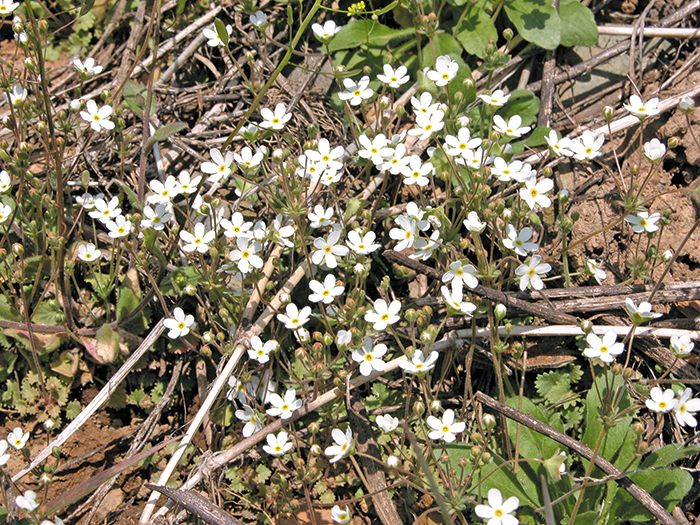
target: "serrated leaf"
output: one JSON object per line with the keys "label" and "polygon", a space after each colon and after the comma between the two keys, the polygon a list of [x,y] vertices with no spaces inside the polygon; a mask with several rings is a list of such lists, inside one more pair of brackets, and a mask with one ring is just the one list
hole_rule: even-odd
{"label": "serrated leaf", "polygon": [[375,20],[368,18],[369,19],[356,20],[352,21],[344,26],[335,36],[329,45],[330,52],[334,52],[347,49],[355,49],[361,45],[377,46],[384,47],[389,44],[392,40],[398,40],[407,39],[415,33],[415,29],[412,28],[399,30],[392,29],[382,24]]}
{"label": "serrated leaf", "polygon": [[327,491],[320,495],[319,500],[321,503],[328,504],[335,502],[336,500],[334,493],[331,491]]}
{"label": "serrated leaf", "polygon": [[256,475],[255,479],[257,483],[265,483],[270,477],[272,472],[268,467],[263,464],[259,464],[255,470],[257,475]]}
{"label": "serrated leaf", "polygon": [[66,419],[72,420],[76,418],[80,413],[82,409],[80,404],[76,401],[72,401],[67,404],[66,409]]}
{"label": "serrated leaf", "polygon": [[584,6],[577,0],[560,0],[559,13],[562,25],[561,45],[569,47],[576,46],[593,46],[597,44],[599,35],[597,26],[592,12],[588,7]]}
{"label": "serrated leaf", "polygon": [[183,122],[171,122],[160,127],[148,139],[144,147],[148,150],[157,142],[163,141],[175,134],[185,129],[188,129],[188,125]]}
{"label": "serrated leaf", "polygon": [[328,487],[326,483],[322,481],[319,481],[314,485],[314,489],[316,493],[320,496],[324,494],[328,489]]}
{"label": "serrated leaf", "polygon": [[483,59],[486,57],[486,51],[489,40],[497,41],[498,37],[498,33],[493,22],[480,3],[474,5],[470,2],[465,8],[465,12],[459,23],[454,29],[454,36],[460,43],[465,50],[469,53]]}
{"label": "serrated leaf", "polygon": [[508,17],[516,27],[520,35],[527,41],[546,49],[554,49],[560,45],[562,29],[562,25],[559,16],[549,0],[505,0],[504,9]]}

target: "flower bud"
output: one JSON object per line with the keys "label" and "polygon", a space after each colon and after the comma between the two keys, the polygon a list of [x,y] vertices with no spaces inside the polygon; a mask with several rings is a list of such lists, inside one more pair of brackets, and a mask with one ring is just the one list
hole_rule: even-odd
{"label": "flower bud", "polygon": [[614,363],[611,368],[611,371],[613,375],[620,375],[622,371],[622,365],[619,363]]}
{"label": "flower bud", "polygon": [[603,115],[607,122],[613,121],[612,120],[614,116],[614,109],[610,106],[605,106],[604,110],[603,111]]}
{"label": "flower bud", "polygon": [[590,320],[585,320],[581,322],[580,327],[582,331],[586,334],[592,333],[593,329],[593,324]]}
{"label": "flower bud", "polygon": [[392,468],[396,468],[399,464],[399,460],[396,456],[392,455],[387,458],[386,463],[388,467]]}
{"label": "flower bud", "polygon": [[318,422],[312,422],[307,427],[310,433],[314,434],[319,432],[321,428]]}
{"label": "flower bud", "polygon": [[418,312],[414,309],[412,308],[408,308],[410,309],[407,309],[404,315],[405,319],[409,322],[412,323],[416,321],[418,316]]}
{"label": "flower bud", "polygon": [[413,413],[418,416],[422,416],[424,414],[425,410],[425,406],[423,402],[419,401],[413,405]]}
{"label": "flower bud", "polygon": [[667,144],[667,145],[669,149],[673,149],[677,147],[680,143],[680,141],[677,137],[673,136],[668,139]]}
{"label": "flower bud", "polygon": [[633,431],[635,435],[639,436],[643,434],[645,430],[645,426],[642,422],[637,422],[633,424]]}
{"label": "flower bud", "polygon": [[329,347],[334,343],[334,339],[332,335],[328,333],[325,333],[323,337],[323,341],[324,346]]}
{"label": "flower bud", "polygon": [[21,257],[24,253],[24,248],[22,244],[18,243],[14,243],[12,246],[12,253],[17,257]]}
{"label": "flower bud", "polygon": [[496,318],[498,321],[502,320],[505,316],[507,312],[507,310],[506,306],[502,304],[498,304],[494,309],[494,313]]}
{"label": "flower bud", "polygon": [[673,253],[671,250],[667,250],[662,253],[661,258],[662,262],[667,263],[671,261],[673,257]]}
{"label": "flower bud", "polygon": [[695,108],[694,100],[688,96],[682,98],[679,104],[679,108],[682,112],[686,114],[690,114]]}
{"label": "flower bud", "polygon": [[484,427],[488,430],[492,430],[496,425],[496,420],[494,416],[490,414],[485,414],[482,419],[482,423]]}
{"label": "flower bud", "polygon": [[565,204],[569,201],[570,197],[570,191],[566,189],[562,189],[558,192],[557,197],[560,204]]}
{"label": "flower bud", "polygon": [[430,405],[431,406],[431,410],[438,411],[441,409],[441,402],[438,400],[436,399],[432,401]]}
{"label": "flower bud", "polygon": [[507,41],[509,41],[513,38],[514,34],[513,30],[510,28],[506,28],[502,33],[503,38]]}

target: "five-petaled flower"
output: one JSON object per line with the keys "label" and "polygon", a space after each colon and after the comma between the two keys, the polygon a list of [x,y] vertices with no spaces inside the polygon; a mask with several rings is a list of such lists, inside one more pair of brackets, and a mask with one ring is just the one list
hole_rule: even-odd
{"label": "five-petaled flower", "polygon": [[11,0],[0,0],[0,16],[7,16],[13,12],[20,4]]}
{"label": "five-petaled flower", "polygon": [[645,403],[648,409],[658,413],[663,413],[671,411],[677,406],[678,400],[676,400],[674,391],[670,389],[664,391],[658,387],[653,387],[650,392],[650,399],[647,399]]}
{"label": "five-petaled flower", "polygon": [[373,329],[376,331],[380,331],[386,329],[389,324],[393,324],[399,321],[400,317],[398,314],[401,309],[401,303],[397,300],[392,301],[389,306],[384,299],[377,299],[373,306],[373,310],[365,313],[364,319],[369,323],[373,323]]}
{"label": "five-petaled flower", "polygon": [[264,451],[273,456],[280,456],[292,449],[293,443],[287,441],[288,439],[288,434],[284,431],[280,431],[276,436],[272,434],[268,434],[266,438],[267,444],[262,447]]}
{"label": "five-petaled flower", "polygon": [[673,335],[670,340],[671,348],[675,355],[682,356],[690,354],[693,350],[694,344],[688,334],[685,334],[680,336],[676,335]]}
{"label": "five-petaled flower", "polygon": [[429,438],[435,440],[443,440],[449,443],[455,441],[456,437],[455,434],[463,432],[467,425],[463,422],[454,422],[455,416],[454,411],[450,409],[445,411],[441,420],[433,416],[428,416],[426,422],[433,429],[428,435]]}
{"label": "five-petaled flower", "polygon": [[295,410],[299,409],[302,405],[302,401],[296,399],[296,390],[293,388],[289,388],[286,392],[283,399],[280,395],[274,393],[270,394],[268,400],[272,407],[265,412],[272,417],[279,417],[282,419],[289,419]]}
{"label": "five-petaled flower", "polygon": [[253,336],[250,341],[251,347],[248,351],[248,354],[250,358],[255,360],[262,364],[269,361],[269,354],[279,348],[279,343],[273,339],[263,343],[259,336]]}
{"label": "five-petaled flower", "polygon": [[693,414],[694,413],[700,411],[700,399],[692,398],[693,392],[691,388],[686,388],[680,395],[677,400],[676,406],[673,409],[673,414],[680,426],[686,426],[697,427],[697,421]]}
{"label": "five-petaled flower", "polygon": [[77,252],[77,257],[81,260],[85,262],[92,262],[100,258],[102,252],[94,246],[93,242],[79,245]]}
{"label": "five-petaled flower", "polygon": [[419,374],[425,372],[434,368],[439,355],[438,351],[432,351],[428,357],[426,358],[421,350],[417,350],[414,354],[411,360],[402,360],[398,362],[399,366],[406,372],[409,373]]}
{"label": "five-petaled flower", "polygon": [[318,40],[325,44],[328,44],[342,28],[342,26],[337,26],[334,21],[328,20],[322,25],[315,23],[312,26],[312,30],[314,34]]}
{"label": "five-petaled flower", "polygon": [[349,523],[351,520],[351,516],[349,510],[347,506],[343,509],[338,505],[334,505],[331,511],[331,517],[334,522],[343,525]]}
{"label": "five-petaled flower", "polygon": [[504,106],[510,97],[510,95],[505,95],[503,90],[497,89],[490,95],[483,94],[478,96],[482,101],[488,105],[495,108]]}
{"label": "five-petaled flower", "polygon": [[337,281],[335,276],[331,274],[328,274],[322,283],[316,280],[311,280],[309,283],[309,287],[313,293],[309,295],[309,301],[316,303],[319,302],[326,304],[332,303],[335,298],[343,293],[346,287],[337,285]]}
{"label": "five-petaled flower", "polygon": [[204,223],[199,223],[195,224],[193,233],[185,231],[180,231],[179,235],[184,244],[181,249],[186,252],[191,252],[196,251],[200,253],[206,253],[209,249],[209,245],[215,238],[216,233],[213,230],[206,232]]}
{"label": "five-petaled flower", "polygon": [[407,67],[402,65],[394,69],[390,64],[384,64],[383,67],[384,74],[377,75],[378,79],[392,88],[397,88],[401,85],[409,81],[409,77],[407,74]]}
{"label": "five-petaled flower", "polygon": [[168,318],[163,321],[165,328],[169,329],[168,336],[171,339],[175,339],[186,336],[190,332],[190,328],[194,325],[194,317],[190,314],[185,315],[183,309],[177,306],[173,311],[173,318]]}
{"label": "five-petaled flower", "polygon": [[291,118],[292,114],[286,112],[286,106],[282,103],[278,103],[275,108],[274,112],[268,108],[261,109],[261,115],[264,120],[259,125],[260,127],[268,129],[277,130],[283,129],[285,125]]}
{"label": "five-petaled flower", "polygon": [[459,64],[446,55],[437,57],[436,61],[435,70],[429,70],[426,74],[427,78],[433,81],[437,87],[446,86],[456,75],[459,69]]}
{"label": "five-petaled flower", "polygon": [[640,303],[638,308],[630,297],[625,299],[625,307],[634,323],[638,325],[648,320],[654,319],[662,316],[664,314],[658,313],[653,313],[651,304],[645,301]]}
{"label": "five-petaled flower", "polygon": [[517,518],[511,514],[519,507],[519,499],[513,496],[509,498],[504,502],[501,492],[494,488],[489,490],[488,495],[488,505],[477,505],[474,510],[478,517],[488,520],[488,525],[517,525],[519,522]]}
{"label": "five-petaled flower", "polygon": [[534,255],[527,264],[520,265],[515,271],[516,275],[520,275],[520,289],[523,291],[529,286],[536,290],[541,290],[544,286],[543,282],[540,276],[545,274],[551,270],[551,266],[547,263],[541,263],[542,258],[538,255]]}
{"label": "five-petaled flower", "polygon": [[624,352],[624,347],[623,343],[617,341],[617,334],[612,330],[608,330],[604,335],[602,339],[595,334],[589,333],[586,338],[588,346],[583,352],[583,355],[589,358],[597,358],[606,363],[610,363],[614,361],[614,356],[618,355]]}
{"label": "five-petaled flower", "polygon": [[108,105],[105,105],[100,108],[98,108],[94,100],[87,100],[85,111],[80,111],[80,116],[86,121],[90,123],[90,126],[94,131],[99,132],[103,129],[110,130],[114,128],[115,124],[109,118],[112,113],[112,107]]}
{"label": "five-petaled flower", "polygon": [[311,313],[311,309],[309,306],[303,307],[300,311],[295,304],[291,303],[286,306],[286,314],[277,314],[278,320],[285,324],[285,327],[289,329],[296,330],[308,322]]}
{"label": "five-petaled flower", "polygon": [[16,427],[10,433],[7,438],[7,442],[14,448],[18,450],[22,449],[26,444],[30,436],[28,432],[23,432],[20,427]]}
{"label": "five-petaled flower", "polygon": [[381,372],[385,370],[387,364],[381,359],[387,352],[387,348],[385,344],[381,344],[373,345],[371,337],[365,337],[363,347],[359,349],[354,350],[352,354],[352,359],[356,362],[360,363],[360,373],[364,376],[369,376],[372,372],[377,371]]}
{"label": "five-petaled flower", "polygon": [[33,491],[29,490],[24,492],[24,495],[16,496],[15,501],[16,505],[20,508],[29,512],[32,512],[37,509],[39,505],[36,500],[37,494]]}
{"label": "five-petaled flower", "polygon": [[631,214],[625,217],[625,221],[631,224],[632,228],[635,233],[645,233],[643,232],[651,233],[656,231],[660,228],[656,223],[661,217],[659,213],[650,214],[647,212],[639,212],[636,214]]}
{"label": "five-petaled flower", "polygon": [[73,60],[73,66],[83,75],[87,77],[92,76],[98,74],[103,71],[103,66],[97,65],[92,57],[88,57],[83,61],[76,57]]}
{"label": "five-petaled flower", "polygon": [[646,119],[648,117],[657,115],[660,113],[659,102],[660,98],[654,98],[644,103],[638,95],[632,95],[630,98],[629,104],[624,104],[625,109],[635,116],[642,120]]}
{"label": "five-petaled flower", "polygon": [[343,81],[345,91],[339,93],[338,96],[342,101],[347,101],[350,105],[355,106],[360,105],[365,100],[371,98],[374,92],[369,86],[370,79],[369,76],[363,76],[357,83],[351,79],[347,78]]}
{"label": "five-petaled flower", "polygon": [[514,115],[507,121],[499,115],[494,115],[494,124],[493,129],[498,132],[510,137],[520,137],[530,131],[531,127],[529,126],[522,126],[522,117],[518,115]]}

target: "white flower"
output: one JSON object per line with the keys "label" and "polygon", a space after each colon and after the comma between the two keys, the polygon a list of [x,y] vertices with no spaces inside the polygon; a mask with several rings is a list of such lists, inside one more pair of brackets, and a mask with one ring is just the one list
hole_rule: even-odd
{"label": "white flower", "polygon": [[238,237],[236,241],[237,249],[231,251],[228,256],[229,260],[237,264],[238,269],[244,274],[248,273],[254,268],[259,269],[263,267],[264,263],[261,257],[256,254],[261,251],[262,246],[259,242],[243,237]]}
{"label": "white flower", "polygon": [[445,152],[449,155],[463,157],[467,151],[478,148],[482,144],[482,140],[476,137],[472,138],[469,128],[463,127],[458,130],[457,136],[449,135],[445,136]]}
{"label": "white flower", "polygon": [[226,181],[232,172],[231,165],[234,160],[233,154],[227,150],[225,157],[220,150],[214,148],[209,151],[213,162],[204,162],[200,168],[202,172],[210,175],[207,180],[214,183],[221,181]]}
{"label": "white flower", "polygon": [[92,76],[98,74],[103,71],[103,66],[95,65],[94,59],[90,57],[86,58],[83,63],[79,58],[75,57],[73,60],[73,66],[81,73],[86,76]]}
{"label": "white flower", "polygon": [[534,255],[530,260],[529,263],[520,265],[515,271],[516,275],[521,276],[520,281],[520,288],[523,292],[529,285],[536,290],[541,290],[544,285],[540,276],[545,274],[551,270],[551,266],[547,263],[541,264],[542,257],[538,255]]}
{"label": "white flower", "polygon": [[[462,156],[464,164],[474,170],[480,169],[484,163],[488,161],[486,154],[482,147],[478,147],[475,151],[470,149],[464,151]],[[463,163],[458,158],[457,160],[458,165]]]}
{"label": "white flower", "polygon": [[431,234],[430,239],[424,239],[420,238],[415,240],[414,246],[415,252],[409,255],[409,258],[427,260],[431,257],[437,248],[442,242],[442,238],[440,238],[440,230],[436,230]]}
{"label": "white flower", "polygon": [[169,329],[168,336],[171,339],[175,339],[186,336],[190,332],[190,328],[194,325],[194,318],[192,314],[185,315],[184,311],[179,306],[173,310],[173,318],[168,318],[163,321],[165,328]]}
{"label": "white flower", "polygon": [[298,409],[302,406],[302,401],[296,399],[296,393],[295,389],[291,388],[286,391],[284,398],[275,393],[270,394],[269,399],[269,403],[272,404],[272,408],[267,409],[266,413],[274,418],[278,416],[282,419],[289,419],[294,411]]}
{"label": "white flower", "polygon": [[248,354],[250,358],[255,360],[262,364],[269,361],[269,354],[279,348],[279,342],[272,340],[263,343],[259,336],[253,336],[250,341],[251,345],[251,349],[248,350]]}
{"label": "white flower", "polygon": [[520,522],[511,514],[519,507],[519,500],[515,496],[511,497],[504,502],[500,491],[494,488],[489,490],[488,495],[488,505],[477,505],[474,510],[478,517],[489,520],[487,525],[516,525]]}
{"label": "white flower", "polygon": [[242,172],[247,175],[252,175],[256,174],[264,157],[264,152],[262,148],[257,148],[255,153],[248,147],[243,147],[239,153],[233,153],[233,158]]}
{"label": "white flower", "polygon": [[350,105],[355,106],[360,105],[362,101],[370,98],[375,93],[372,89],[368,87],[370,80],[369,76],[363,76],[357,83],[351,79],[347,78],[343,81],[345,91],[339,93],[338,96],[342,101],[348,101]]}
{"label": "white flower", "polygon": [[511,95],[505,95],[503,91],[499,89],[494,91],[491,95],[482,94],[478,96],[482,101],[491,107],[497,108],[498,107],[502,107],[507,102]]}
{"label": "white flower", "polygon": [[464,226],[471,232],[480,233],[484,230],[486,226],[486,222],[480,222],[477,212],[471,211],[463,222]]}
{"label": "white flower", "polygon": [[545,194],[553,189],[553,182],[551,179],[545,178],[538,182],[534,176],[530,176],[525,181],[525,187],[520,188],[520,196],[526,203],[531,210],[538,206],[545,208],[549,207],[551,205],[551,201]]}
{"label": "white flower", "polygon": [[215,238],[216,233],[213,230],[206,232],[204,224],[200,222],[194,225],[194,229],[193,233],[185,231],[180,231],[179,235],[184,244],[181,249],[186,252],[196,251],[200,253],[206,253],[209,249],[209,245]]}
{"label": "white flower", "polygon": [[677,400],[676,406],[673,409],[673,413],[679,425],[683,426],[687,425],[693,427],[697,427],[697,421],[692,413],[700,411],[700,399],[691,399],[693,393],[692,389],[688,388],[682,392]]}
{"label": "white flower", "polygon": [[381,359],[387,352],[387,347],[383,344],[373,345],[371,337],[365,337],[363,347],[352,352],[352,359],[356,362],[360,363],[360,373],[364,376],[368,376],[374,371],[383,372],[387,364]]}
{"label": "white flower", "polygon": [[651,312],[652,306],[649,302],[644,301],[637,307],[630,297],[625,299],[625,307],[635,323],[639,324],[647,320],[654,319],[662,316],[664,314]]}
{"label": "white flower", "polygon": [[694,344],[689,336],[684,334],[680,336],[675,335],[671,337],[670,344],[671,344],[671,348],[675,355],[680,356],[688,355],[692,352],[694,348]]}
{"label": "white flower", "polygon": [[292,114],[286,112],[286,106],[282,103],[278,103],[275,108],[274,112],[267,108],[261,109],[260,113],[264,120],[259,126],[266,129],[281,130],[284,126],[291,118]]}
{"label": "white flower", "polygon": [[472,264],[465,264],[460,261],[456,261],[451,263],[448,271],[443,274],[442,281],[444,283],[452,282],[453,287],[456,289],[462,290],[463,284],[473,289],[479,284],[476,276],[477,270]]}
{"label": "white flower", "polygon": [[559,138],[555,130],[550,130],[549,136],[544,137],[551,151],[557,156],[573,156],[574,153],[571,148],[571,140],[567,138]]}
{"label": "white flower", "polygon": [[345,509],[341,509],[339,505],[334,505],[331,510],[331,517],[334,522],[343,525],[351,522],[351,516],[349,512],[349,509],[346,505]]}
{"label": "white flower", "polygon": [[373,310],[365,313],[364,318],[368,323],[373,323],[373,329],[376,331],[381,331],[386,329],[389,324],[393,324],[399,321],[400,317],[398,314],[401,309],[401,303],[397,300],[392,301],[389,306],[384,299],[377,299],[373,306]]}
{"label": "white flower", "polygon": [[332,40],[335,35],[339,32],[342,26],[336,26],[335,22],[331,20],[327,20],[322,26],[316,22],[312,26],[312,30],[314,34],[322,43],[327,44]]}
{"label": "white flower", "polygon": [[242,431],[243,438],[247,438],[262,428],[262,422],[259,415],[249,405],[243,405],[243,410],[238,410],[234,413],[239,420],[246,422]]}
{"label": "white flower", "polygon": [[194,178],[191,178],[189,171],[182,170],[178,176],[179,189],[180,193],[185,194],[191,194],[197,191],[197,187],[201,180],[201,175]]}
{"label": "white flower", "polygon": [[6,16],[12,13],[20,4],[11,0],[0,0],[0,16]]}
{"label": "white flower", "polygon": [[664,155],[666,151],[666,146],[661,142],[655,138],[650,141],[644,144],[644,149],[645,155],[650,161],[654,162],[661,159]]}
{"label": "white flower", "polygon": [[641,120],[643,120],[650,116],[654,116],[659,114],[660,110],[658,106],[659,102],[659,98],[654,98],[645,103],[642,100],[638,95],[632,95],[630,98],[629,104],[624,104],[625,109]]}
{"label": "white flower", "polygon": [[[208,40],[207,44],[212,47],[224,46],[225,44],[220,38],[217,31],[215,26],[212,28],[204,28],[202,31],[203,34]],[[229,37],[231,36],[233,29],[231,25],[227,24],[225,28],[227,32]]]}
{"label": "white flower", "polygon": [[345,346],[349,345],[352,341],[352,333],[347,330],[338,330],[336,338],[336,344],[339,346]]}
{"label": "white flower", "polygon": [[109,118],[112,113],[112,107],[108,105],[103,105],[99,110],[94,100],[88,100],[86,104],[86,110],[80,112],[80,116],[86,121],[89,122],[91,127],[94,131],[99,132],[103,129],[111,130],[116,126]]}
{"label": "white flower", "polygon": [[309,319],[311,313],[311,309],[309,306],[303,307],[300,312],[298,308],[294,303],[289,303],[285,308],[286,315],[281,314],[277,314],[277,318],[280,322],[284,323],[286,328],[294,330],[304,325]]}
{"label": "white flower", "polygon": [[79,246],[77,252],[77,257],[81,260],[87,262],[91,262],[99,259],[101,255],[101,251],[95,247],[94,243],[87,243]]}
{"label": "white flower", "polygon": [[574,153],[574,158],[581,160],[592,159],[598,157],[603,153],[600,150],[604,142],[604,135],[601,134],[596,137],[590,130],[585,130],[578,140],[570,142],[570,148]]}
{"label": "white flower", "polygon": [[404,215],[395,218],[395,222],[400,228],[392,228],[389,233],[391,238],[400,242],[394,247],[394,250],[399,252],[412,247],[416,237],[417,231],[417,224]]}
{"label": "white flower", "polygon": [[36,500],[37,494],[33,491],[29,490],[25,491],[23,496],[18,496],[15,498],[15,502],[18,507],[29,512],[32,512],[37,509],[39,505]]}
{"label": "white flower", "polygon": [[436,61],[435,70],[429,70],[426,74],[427,78],[435,82],[437,87],[441,87],[447,85],[456,75],[459,69],[459,64],[446,55],[437,57]]}
{"label": "white flower", "polygon": [[352,430],[348,427],[344,434],[340,429],[333,429],[331,434],[335,444],[325,449],[324,454],[327,456],[332,456],[329,463],[334,463],[345,457],[350,452],[353,442]]}
{"label": "white flower", "polygon": [[604,335],[602,339],[595,334],[589,333],[586,338],[588,346],[583,352],[583,355],[592,359],[597,358],[606,363],[610,363],[614,361],[614,356],[618,355],[623,353],[625,349],[623,343],[617,341],[617,334],[612,330],[608,330]]}
{"label": "white flower", "polygon": [[409,77],[407,74],[407,67],[402,65],[395,69],[390,64],[384,64],[383,67],[384,74],[377,75],[378,79],[392,88],[397,88],[409,81]]}
{"label": "white flower", "polygon": [[242,237],[249,238],[252,236],[251,229],[254,223],[250,222],[246,222],[243,216],[240,212],[234,212],[229,219],[222,219],[219,223],[219,227],[224,230],[224,235],[228,238],[235,238]]}
{"label": "white flower", "polygon": [[650,399],[647,399],[645,403],[648,409],[658,413],[663,413],[671,411],[677,406],[678,402],[675,398],[675,394],[673,390],[669,389],[662,391],[662,389],[658,387],[653,387],[650,392]]}
{"label": "white flower", "polygon": [[651,233],[657,231],[660,227],[655,224],[661,217],[659,213],[655,213],[651,215],[647,212],[639,212],[635,215],[629,215],[624,219],[633,226],[631,227],[635,233],[642,233],[646,232]]}
{"label": "white flower", "polygon": [[102,198],[95,198],[94,203],[94,211],[92,211],[88,214],[91,218],[100,220],[101,222],[106,223],[117,217],[121,214],[121,208],[118,208],[119,204],[119,199],[115,195],[108,203]]}
{"label": "white flower", "polygon": [[363,134],[358,137],[359,144],[357,153],[361,158],[370,159],[376,166],[384,163],[386,159],[394,154],[394,149],[388,147],[388,142],[384,134],[379,133],[372,139]]}
{"label": "white flower", "polygon": [[147,196],[147,202],[154,204],[169,204],[173,198],[179,194],[180,189],[180,185],[176,179],[172,176],[168,176],[163,183],[156,179],[149,182],[149,187],[155,194]]}
{"label": "white flower", "polygon": [[307,216],[310,222],[310,228],[318,228],[328,226],[332,224],[331,219],[333,217],[334,211],[332,207],[329,207],[325,209],[320,205],[316,205],[313,212],[309,212]]}
{"label": "white flower", "polygon": [[131,231],[132,225],[131,221],[127,221],[124,215],[119,215],[112,221],[106,221],[105,226],[109,231],[108,235],[112,238],[118,238],[127,236]]}
{"label": "white flower", "polygon": [[496,157],[493,161],[493,165],[491,168],[491,174],[497,177],[499,181],[507,182],[514,181],[522,183],[530,176],[533,175],[533,171],[530,165],[517,160],[507,163],[502,157]]}
{"label": "white flower", "polygon": [[514,251],[517,255],[526,256],[528,252],[535,251],[539,248],[537,244],[530,241],[533,233],[529,227],[523,228],[519,233],[512,224],[508,224],[506,230],[507,238],[503,238],[503,245],[507,248]]}
{"label": "white flower", "polygon": [[[94,209],[96,201],[100,199],[104,200],[104,193],[99,193],[94,196],[87,192],[80,196],[75,196],[75,201],[82,206],[85,210],[90,210]],[[0,175],[1,178],[1,172]],[[118,199],[117,202],[118,205]]]}
{"label": "white flower", "polygon": [[384,433],[390,433],[397,429],[399,424],[399,419],[388,414],[384,415],[378,415],[375,422],[380,428]]}
{"label": "white flower", "polygon": [[607,275],[604,269],[593,259],[588,259],[586,265],[587,272],[588,272],[594,277],[596,281],[600,284],[606,279]]}
{"label": "white flower", "polygon": [[343,169],[343,163],[338,159],[341,159],[344,153],[344,148],[341,146],[336,146],[335,148],[331,149],[329,140],[322,138],[317,142],[317,149],[309,149],[305,150],[305,154],[308,159],[319,166],[319,168],[324,170],[331,169],[329,170],[339,171]]}
{"label": "white flower", "polygon": [[293,443],[287,441],[288,435],[285,431],[281,431],[275,436],[272,434],[268,434],[266,438],[267,444],[262,447],[264,451],[273,456],[281,456],[293,448]]}
{"label": "white flower", "polygon": [[376,238],[376,234],[374,232],[370,231],[366,233],[362,237],[360,229],[356,229],[347,233],[347,241],[346,243],[347,247],[355,253],[361,255],[366,255],[380,248],[381,244],[373,244]]}
{"label": "white flower", "polygon": [[7,442],[14,448],[18,450],[22,449],[26,444],[30,436],[29,432],[23,432],[20,427],[16,427],[10,433],[7,437]]}
{"label": "white flower", "polygon": [[293,235],[295,231],[294,227],[290,225],[282,226],[283,217],[281,214],[277,214],[276,218],[275,218],[271,227],[271,236],[274,242],[281,244],[287,247],[293,247],[294,243],[287,239]]}
{"label": "white flower", "polygon": [[522,126],[522,118],[518,115],[512,116],[507,122],[499,115],[494,115],[494,123],[493,130],[510,137],[520,137],[531,130],[531,126]]}
{"label": "white flower", "polygon": [[476,306],[472,303],[468,301],[463,301],[463,290],[461,286],[454,286],[454,280],[453,283],[452,290],[445,286],[440,287],[445,301],[448,306],[466,315],[471,316],[476,309]]}
{"label": "white flower", "polygon": [[428,435],[429,439],[438,440],[443,439],[446,443],[454,442],[456,438],[455,434],[463,432],[467,425],[463,422],[454,423],[454,417],[455,415],[453,410],[449,409],[445,411],[441,420],[433,416],[428,416],[426,420],[427,424],[433,429]]}
{"label": "white flower", "polygon": [[429,176],[433,173],[435,169],[432,163],[428,162],[422,163],[421,158],[417,155],[412,155],[410,158],[409,163],[401,169],[401,172],[404,177],[403,184],[410,185],[415,184],[420,187],[428,185],[430,181]]}
{"label": "white flower", "polygon": [[252,25],[259,29],[263,29],[268,23],[266,14],[263,11],[259,10],[254,13],[254,14],[249,16],[249,20]]}
{"label": "white flower", "polygon": [[415,97],[415,96],[411,98],[411,103],[413,107],[414,113],[417,115],[421,115],[421,114],[429,116],[439,109],[440,103],[432,103],[432,96],[429,92],[425,92],[420,95],[420,98]]}
{"label": "white flower", "polygon": [[684,97],[683,97],[679,103],[679,107],[681,111],[686,112],[690,112],[694,110],[695,106],[694,100],[690,97],[686,96]]}
{"label": "white flower", "polygon": [[309,283],[309,287],[313,293],[309,295],[309,301],[316,303],[321,302],[328,304],[332,303],[335,297],[339,296],[344,292],[345,288],[344,286],[336,286],[336,277],[329,273],[325,278],[323,283],[316,280],[311,280]]}
{"label": "white flower", "polygon": [[387,466],[391,468],[397,468],[399,464],[399,460],[396,456],[392,455],[388,457],[387,456],[386,462]]}
{"label": "white flower", "polygon": [[172,213],[169,212],[165,204],[158,204],[154,209],[149,206],[145,206],[143,212],[145,217],[140,224],[141,229],[153,228],[154,230],[159,231],[164,229],[166,223],[172,219]]}
{"label": "white flower", "polygon": [[349,252],[349,248],[339,243],[341,233],[340,229],[332,231],[326,238],[319,238],[315,239],[313,245],[317,250],[311,254],[312,262],[317,265],[324,263],[327,268],[332,269],[337,267],[337,261],[336,257],[345,257]]}
{"label": "white flower", "polygon": [[438,351],[432,351],[426,360],[421,350],[417,350],[410,361],[406,360],[402,360],[398,362],[399,366],[406,372],[416,374],[425,372],[433,368],[439,356]]}
{"label": "white flower", "polygon": [[408,131],[408,134],[412,136],[416,136],[418,140],[427,140],[434,133],[443,129],[445,124],[443,120],[444,118],[444,110],[439,109],[429,114],[417,114],[415,121],[416,127]]}

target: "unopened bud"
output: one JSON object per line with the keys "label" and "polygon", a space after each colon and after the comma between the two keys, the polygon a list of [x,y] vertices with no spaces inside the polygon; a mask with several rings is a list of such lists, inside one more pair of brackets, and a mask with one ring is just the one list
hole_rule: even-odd
{"label": "unopened bud", "polygon": [[580,327],[582,331],[586,334],[590,334],[593,330],[593,324],[590,320],[585,320],[581,322]]}
{"label": "unopened bud", "polygon": [[612,120],[614,116],[614,109],[610,106],[606,106],[603,110],[603,115],[607,122],[613,121]]}
{"label": "unopened bud", "polygon": [[692,112],[695,108],[694,100],[691,98],[686,96],[682,98],[679,104],[679,108],[683,113],[688,114]]}
{"label": "unopened bud", "polygon": [[507,41],[509,41],[513,38],[514,34],[513,30],[510,28],[506,28],[502,33],[503,38]]}
{"label": "unopened bud", "polygon": [[489,430],[493,429],[496,425],[496,420],[494,416],[490,414],[485,414],[482,419],[482,423],[484,427],[485,428]]}
{"label": "unopened bud", "polygon": [[496,318],[498,321],[502,320],[505,316],[507,312],[507,310],[506,306],[502,304],[498,304],[494,309],[494,314]]}
{"label": "unopened bud", "polygon": [[680,143],[678,137],[673,136],[668,139],[667,144],[667,145],[669,149],[673,149],[677,147]]}
{"label": "unopened bud", "polygon": [[421,416],[424,414],[425,410],[425,405],[420,400],[413,405],[413,411],[417,416]]}

